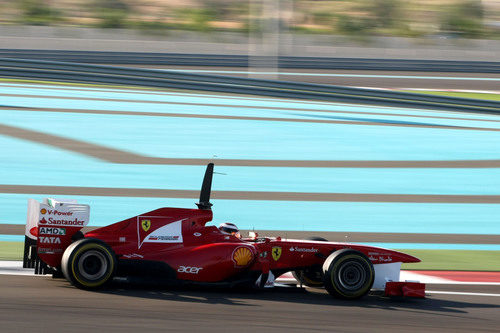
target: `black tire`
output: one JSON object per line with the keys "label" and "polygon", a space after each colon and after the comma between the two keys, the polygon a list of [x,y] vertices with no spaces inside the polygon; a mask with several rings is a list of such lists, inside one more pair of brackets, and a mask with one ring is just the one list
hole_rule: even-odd
{"label": "black tire", "polygon": [[61,265],[62,271],[66,279],[78,288],[90,290],[101,288],[111,281],[116,271],[117,263],[116,257],[112,249],[105,243],[99,240],[90,238],[84,238],[72,243],[64,252]]}
{"label": "black tire", "polygon": [[323,265],[324,283],[326,290],[333,296],[337,298],[348,299],[356,299],[365,296],[370,290],[373,284],[375,276],[373,265],[367,256],[360,252],[352,249],[343,249],[334,252],[326,259]]}
{"label": "black tire", "polygon": [[[293,277],[302,285],[309,287],[323,287],[324,284],[323,279],[323,274],[321,266],[311,266],[313,267],[308,267],[301,270],[292,271]],[[323,241],[327,242],[328,240],[324,238],[315,236],[316,237],[310,237],[306,240],[319,241]]]}

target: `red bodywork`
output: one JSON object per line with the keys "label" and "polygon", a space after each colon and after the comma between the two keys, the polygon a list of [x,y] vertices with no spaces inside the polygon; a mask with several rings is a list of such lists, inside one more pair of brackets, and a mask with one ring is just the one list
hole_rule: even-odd
{"label": "red bodywork", "polygon": [[392,297],[397,296],[404,297],[425,298],[425,284],[416,282],[396,282],[392,281],[386,283],[385,296],[389,296]]}
{"label": "red bodywork", "polygon": [[[330,280],[323,276],[328,271],[331,277],[331,265],[336,260],[344,260],[339,256],[349,253],[354,253],[351,266],[343,266],[342,281],[354,286],[355,270],[361,270],[364,262],[368,267],[363,274],[374,289],[385,288],[388,295],[421,296],[425,289],[424,284],[397,283],[401,263],[413,263],[421,261],[410,255],[387,249],[349,243],[258,237],[243,239],[223,232],[214,226],[205,226],[212,218],[210,192],[214,164],[209,162],[203,181],[198,209],[162,208],[97,229],[83,235],[79,231],[88,222],[89,206],[70,201],[61,202],[48,198],[42,203],[29,199],[25,243],[25,256],[23,260],[24,267],[35,267],[35,274],[44,274],[46,268],[38,264],[40,259],[54,271],[62,270],[67,279],[72,280],[75,274],[75,269],[68,274],[68,263],[74,255],[72,251],[84,241],[78,242],[81,237],[96,239],[106,243],[100,247],[112,262],[116,262],[118,270],[115,265],[93,267],[113,267],[109,276],[127,276],[151,273],[162,279],[200,283],[252,283],[261,287],[274,286],[274,277],[289,271],[296,271],[302,282],[306,271],[321,274],[308,280],[324,283],[330,293],[337,294],[337,291],[328,289]],[[92,279],[93,262],[88,260],[89,271],[84,273]],[[30,252],[36,246],[39,259],[33,259]],[[358,253],[344,249],[352,249],[363,253],[366,258]],[[88,250],[97,253],[102,250]],[[343,298],[353,295],[343,294]],[[373,268],[367,261],[371,261]]]}
{"label": "red bodywork", "polygon": [[[102,240],[111,246],[119,260],[142,260],[164,262],[176,271],[176,279],[203,282],[216,282],[228,280],[245,272],[260,272],[265,274],[271,271],[280,273],[314,265],[322,265],[328,255],[339,249],[350,248],[360,251],[370,258],[373,264],[400,262],[408,263],[421,261],[415,257],[396,251],[374,247],[345,243],[297,240],[284,240],[277,238],[242,239],[222,233],[216,226],[205,226],[212,218],[212,210],[207,210],[172,208],[162,208],[89,232],[84,236]],[[170,242],[175,235],[165,235],[166,242],[145,242],[146,238],[160,228],[181,221],[182,242]],[[145,229],[141,226],[146,219]]]}

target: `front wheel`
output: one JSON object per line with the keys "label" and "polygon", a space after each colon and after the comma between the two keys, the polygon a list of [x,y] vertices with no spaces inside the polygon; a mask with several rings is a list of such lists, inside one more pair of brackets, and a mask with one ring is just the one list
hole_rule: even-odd
{"label": "front wheel", "polygon": [[369,292],[373,284],[375,276],[373,265],[367,256],[360,252],[352,249],[343,249],[334,252],[326,259],[323,265],[324,279],[324,284],[327,291],[334,297],[346,299],[356,299],[364,296]]}
{"label": "front wheel", "polygon": [[85,238],[72,243],[64,252],[61,265],[62,271],[66,279],[78,288],[85,289],[97,289],[102,287],[108,283],[113,277],[115,273],[117,264],[116,256],[111,248],[105,243],[97,239]]}

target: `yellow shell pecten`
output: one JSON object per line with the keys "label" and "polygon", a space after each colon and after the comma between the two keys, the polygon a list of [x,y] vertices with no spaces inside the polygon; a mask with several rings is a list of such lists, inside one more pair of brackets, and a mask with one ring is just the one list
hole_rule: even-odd
{"label": "yellow shell pecten", "polygon": [[249,264],[253,257],[253,255],[251,251],[246,247],[238,247],[233,253],[233,261],[235,262],[236,266],[245,266]]}

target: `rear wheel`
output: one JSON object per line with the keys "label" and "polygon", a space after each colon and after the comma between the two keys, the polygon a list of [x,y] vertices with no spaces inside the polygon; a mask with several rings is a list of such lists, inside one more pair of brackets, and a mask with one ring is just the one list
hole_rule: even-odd
{"label": "rear wheel", "polygon": [[[297,270],[292,272],[293,277],[302,285],[310,287],[322,287],[324,283],[323,282],[323,274],[321,266],[311,266],[301,270]],[[306,240],[319,241],[328,241],[327,239],[320,237],[311,237]]]}
{"label": "rear wheel", "polygon": [[116,256],[111,248],[105,243],[96,239],[84,238],[72,243],[64,252],[61,265],[62,271],[67,280],[79,288],[84,289],[97,289],[102,287],[108,283],[113,277],[115,273],[117,264]]}
{"label": "rear wheel", "polygon": [[364,296],[369,292],[373,284],[375,275],[373,265],[367,256],[358,251],[350,249],[343,249],[334,252],[327,258],[323,265],[324,279],[324,284],[327,291],[334,297],[346,299],[356,299]]}

